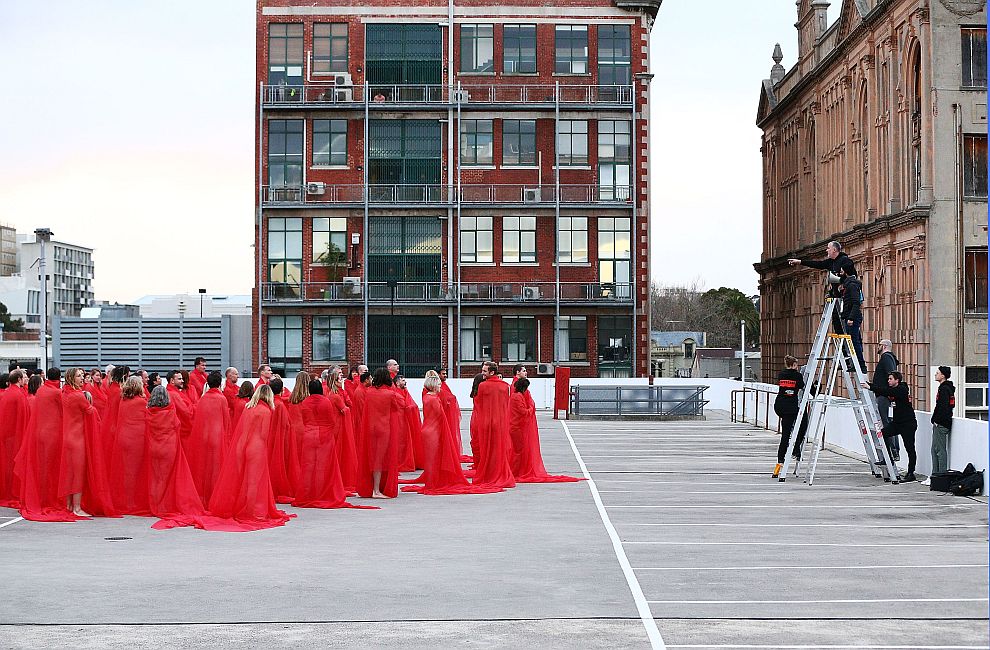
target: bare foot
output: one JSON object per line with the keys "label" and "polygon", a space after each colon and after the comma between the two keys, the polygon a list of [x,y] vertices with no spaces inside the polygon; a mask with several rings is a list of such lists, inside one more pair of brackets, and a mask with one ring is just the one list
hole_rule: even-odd
{"label": "bare foot", "polygon": [[376,499],[385,499],[390,498],[380,492],[376,491],[373,493],[371,498]]}
{"label": "bare foot", "polygon": [[91,515],[80,508],[71,512],[76,516],[83,517],[89,517],[93,516]]}

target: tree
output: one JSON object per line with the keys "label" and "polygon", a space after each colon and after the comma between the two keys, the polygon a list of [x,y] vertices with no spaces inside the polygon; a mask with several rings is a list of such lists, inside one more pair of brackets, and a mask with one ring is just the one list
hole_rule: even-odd
{"label": "tree", "polygon": [[707,312],[717,317],[717,328],[713,331],[716,340],[708,345],[720,347],[739,348],[741,343],[740,321],[745,321],[746,339],[750,347],[757,347],[759,342],[759,313],[752,299],[737,289],[724,287],[705,292],[700,298]]}
{"label": "tree", "polygon": [[5,332],[22,332],[24,328],[24,322],[20,319],[12,319],[6,306],[2,303],[0,303],[0,325],[1,323]]}
{"label": "tree", "polygon": [[707,333],[706,346],[740,348],[740,321],[746,321],[747,348],[757,347],[759,340],[759,314],[753,300],[737,289],[722,287],[705,291],[702,281],[696,279],[690,286],[664,286],[653,284],[651,294],[652,323],[656,330],[670,330],[699,331]]}

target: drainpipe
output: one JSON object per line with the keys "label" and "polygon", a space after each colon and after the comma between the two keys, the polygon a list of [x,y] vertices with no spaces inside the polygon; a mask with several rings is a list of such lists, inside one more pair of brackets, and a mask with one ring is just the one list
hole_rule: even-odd
{"label": "drainpipe", "polygon": [[257,274],[257,352],[258,356],[255,362],[255,368],[262,363],[263,353],[262,313],[263,295],[263,256],[265,251],[263,244],[263,229],[262,208],[264,192],[263,187],[264,120],[263,115],[264,89],[264,82],[259,82],[258,148],[258,196],[256,216],[257,244],[256,242]]}
{"label": "drainpipe", "polygon": [[956,282],[957,318],[955,331],[956,339],[956,365],[961,368],[965,365],[964,347],[965,339],[963,330],[965,306],[965,294],[963,273],[965,268],[965,249],[962,241],[964,230],[964,205],[962,199],[962,182],[961,157],[962,137],[961,108],[959,104],[952,103],[953,119],[954,162],[955,170],[954,199],[956,213],[955,226],[955,239],[957,251]]}
{"label": "drainpipe", "polygon": [[[369,273],[370,269],[369,258],[369,184],[370,180],[369,171],[369,138],[370,134],[369,113],[369,104],[370,86],[367,76],[367,61],[365,61],[365,80],[363,96],[364,102],[364,132],[363,155],[363,261],[364,268],[363,277],[364,282],[363,299],[363,360],[366,365],[369,361],[369,288]],[[364,42],[367,43],[367,24],[365,24]]]}
{"label": "drainpipe", "polygon": [[[447,40],[448,99],[453,92],[454,40],[454,0],[448,0],[447,27],[448,25]],[[453,193],[453,178],[450,172],[454,158],[454,110],[448,100],[447,133],[447,180],[448,200]],[[447,286],[450,287],[450,275],[453,267],[454,243],[454,235],[457,228],[454,222],[454,209],[448,206],[447,213]],[[454,367],[455,353],[455,327],[459,333],[459,305],[458,305],[456,322],[454,316],[454,309],[449,307],[447,316],[448,326],[448,358],[447,367],[452,371]],[[458,302],[460,293],[458,287]],[[455,376],[459,378],[459,372]],[[459,344],[459,335],[457,339]]]}

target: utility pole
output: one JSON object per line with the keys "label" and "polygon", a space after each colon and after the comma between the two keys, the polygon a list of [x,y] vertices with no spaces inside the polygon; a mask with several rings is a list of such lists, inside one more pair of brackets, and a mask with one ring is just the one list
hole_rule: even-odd
{"label": "utility pole", "polygon": [[49,364],[48,353],[48,301],[47,278],[46,243],[50,243],[53,233],[49,228],[39,228],[35,230],[36,240],[40,245],[39,269],[41,306],[40,311],[40,329],[39,338],[41,346],[41,371],[46,372]]}

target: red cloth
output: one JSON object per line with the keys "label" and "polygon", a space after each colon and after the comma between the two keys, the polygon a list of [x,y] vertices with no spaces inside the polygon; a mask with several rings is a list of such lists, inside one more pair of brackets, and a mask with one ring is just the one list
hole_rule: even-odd
{"label": "red cloth", "polygon": [[298,507],[330,508],[363,507],[350,504],[345,500],[348,495],[342,483],[336,450],[331,401],[321,395],[311,395],[298,405],[303,421],[303,434],[300,447],[300,472],[295,488],[295,498],[291,504]]}
{"label": "red cloth", "polygon": [[65,500],[58,496],[58,484],[62,445],[62,397],[59,380],[44,382],[36,394],[26,434],[15,461],[15,474],[20,481],[21,489],[20,500],[21,506],[20,513],[26,519],[36,521],[74,521],[79,518],[68,511]]}
{"label": "red cloth", "polygon": [[147,401],[142,395],[121,400],[118,412],[118,420],[113,450],[110,460],[109,481],[111,495],[115,509],[122,514],[147,516],[151,514],[148,497],[147,420]]}
{"label": "red cloth", "polygon": [[58,496],[65,497],[75,494],[82,494],[81,507],[91,515],[111,517],[118,516],[114,508],[107,477],[107,465],[104,448],[99,440],[100,421],[97,411],[88,401],[82,391],[66,386],[62,395],[62,416],[63,442],[60,466]]}
{"label": "red cloth", "polygon": [[333,418],[333,425],[335,436],[335,446],[342,483],[346,491],[351,493],[356,491],[358,468],[357,450],[355,444],[354,429],[350,410],[347,406],[344,397],[345,393],[335,393],[331,392],[328,397],[331,405],[330,411]]}
{"label": "red cloth", "polygon": [[239,421],[239,419],[243,413],[247,404],[250,400],[250,398],[235,398],[231,411],[231,430],[236,431]]}
{"label": "red cloth", "polygon": [[111,382],[107,390],[107,405],[106,410],[107,418],[102,420],[101,431],[103,442],[105,446],[108,459],[113,451],[119,408],[122,397],[122,387],[120,383]]}
{"label": "red cloth", "polygon": [[[420,408],[415,402],[406,388],[402,388],[397,391],[403,396],[405,404],[405,417],[414,461],[415,468],[424,468],[425,466],[422,439],[422,421],[420,415]],[[401,451],[400,446],[400,458],[402,458]]]}
{"label": "red cloth", "polygon": [[100,385],[94,384],[89,384],[83,388],[90,392],[93,400],[93,404],[101,418],[101,422],[106,419],[108,408],[108,395],[105,385],[101,383]]}
{"label": "red cloth", "polygon": [[473,483],[480,486],[506,488],[513,487],[515,483],[510,464],[512,450],[507,417],[508,412],[509,386],[496,375],[481,383],[474,401],[474,410],[472,414],[472,426],[477,437],[478,453],[475,457],[475,472]]}
{"label": "red cloth", "polygon": [[232,414],[233,416],[234,402],[236,401],[239,388],[238,384],[235,382],[227,382],[225,379],[222,392],[227,401]]}
{"label": "red cloth", "polygon": [[275,405],[269,438],[269,468],[274,496],[277,503],[291,503],[295,493],[293,478],[299,474],[298,459],[298,451],[295,444],[295,438],[292,434],[290,415],[285,401],[280,395],[275,397]]}
{"label": "red cloth", "polygon": [[207,373],[195,367],[189,374],[189,380],[188,393],[193,404],[197,404],[203,395],[207,380]]}
{"label": "red cloth", "polygon": [[[456,397],[445,382],[441,382],[439,397],[444,407],[448,427],[454,438],[454,447],[458,454],[460,462],[465,463],[473,462],[473,457],[468,455],[463,455],[463,440],[461,430],[461,411],[458,401]],[[428,394],[425,388],[423,390],[423,397]],[[424,424],[425,422],[425,410],[424,412]]]}
{"label": "red cloth", "polygon": [[147,464],[148,486],[150,508],[153,515],[160,518],[151,528],[159,529],[195,525],[195,518],[205,516],[205,511],[186,460],[179,433],[180,425],[175,407],[171,405],[167,407],[153,407],[148,409],[147,424],[147,439],[148,445]]}
{"label": "red cloth", "polygon": [[180,437],[184,445],[187,444],[188,439],[191,432],[194,416],[194,410],[190,404],[186,395],[173,384],[169,384],[165,387],[169,394],[170,399],[170,403],[174,405],[180,424]]}
{"label": "red cloth", "polygon": [[232,435],[231,418],[226,399],[218,389],[210,389],[200,399],[196,407],[190,434],[184,445],[185,455],[197,489],[204,503],[208,503],[219,475],[224,457],[232,443]]}
{"label": "red cloth", "polygon": [[562,475],[550,475],[546,472],[542,459],[537,421],[535,411],[535,403],[528,390],[524,392],[513,392],[510,397],[509,406],[509,430],[513,448],[512,469],[516,482],[525,483],[575,482],[583,479]]}
{"label": "red cloth", "polygon": [[5,391],[0,401],[0,507],[20,508],[20,482],[14,473],[14,464],[26,432],[30,417],[30,409],[26,390],[16,386],[12,386]]}
{"label": "red cloth", "polygon": [[400,424],[405,406],[404,399],[388,386],[365,389],[362,394],[365,398],[360,439],[359,461],[358,492],[362,497],[371,497],[374,490],[373,483],[373,472],[381,472],[378,491],[391,498],[398,495],[398,460],[397,453],[398,437],[401,431]]}

